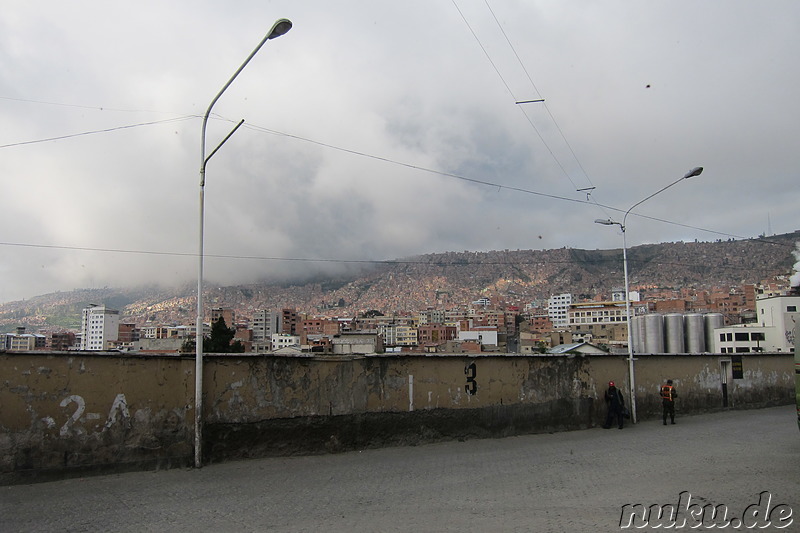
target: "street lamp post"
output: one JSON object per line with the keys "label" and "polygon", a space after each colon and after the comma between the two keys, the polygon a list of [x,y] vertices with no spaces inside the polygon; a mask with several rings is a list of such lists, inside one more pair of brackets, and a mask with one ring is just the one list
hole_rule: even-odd
{"label": "street lamp post", "polygon": [[267,41],[285,34],[292,28],[292,22],[286,19],[279,19],[273,25],[270,30],[217,94],[211,102],[203,117],[202,123],[201,140],[199,207],[199,237],[197,299],[196,333],[195,402],[195,468],[202,468],[202,430],[203,362],[203,301],[202,297],[203,283],[204,248],[204,192],[206,163],[245,121],[243,119],[238,123],[207,157],[205,153],[207,121],[214,105],[239,74]]}
{"label": "street lamp post", "polygon": [[635,208],[651,198],[675,185],[681,181],[701,174],[704,167],[696,167],[680,178],[633,205],[625,213],[622,222],[617,222],[610,219],[596,219],[595,223],[606,225],[616,225],[620,227],[623,237],[623,256],[624,282],[626,313],[628,356],[631,414],[633,423],[637,422],[635,378],[634,363],[634,357],[631,318],[631,309],[627,253],[626,232],[626,223],[627,217],[631,212]]}

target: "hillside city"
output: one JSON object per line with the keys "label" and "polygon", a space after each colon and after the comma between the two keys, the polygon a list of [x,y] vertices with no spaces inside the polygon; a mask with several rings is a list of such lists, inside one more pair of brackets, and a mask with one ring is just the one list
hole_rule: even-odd
{"label": "hillside city", "polygon": [[[376,269],[350,280],[331,278],[321,282],[289,286],[248,286],[208,288],[204,297],[206,315],[204,322],[205,351],[260,353],[538,353],[568,351],[623,354],[628,348],[628,315],[617,250],[564,250],[437,254]],[[710,332],[723,327],[769,326],[760,316],[768,299],[789,299],[778,314],[786,321],[794,317],[796,292],[790,286],[792,251],[799,235],[795,234],[731,242],[646,245],[630,249],[632,272],[629,296],[632,338],[637,352],[737,351],[790,350],[783,325],[774,319],[769,325],[779,330],[746,335],[757,345],[718,345]],[[189,290],[180,295],[162,290],[125,298],[112,291],[60,293],[22,303],[0,305],[0,321],[5,329],[0,335],[0,350],[113,350],[142,353],[192,353],[194,349],[196,296]],[[58,325],[54,317],[57,308],[68,308],[81,322]],[[731,330],[730,339],[745,340]]]}
{"label": "hillside city", "polygon": [[[204,332],[213,339],[215,326],[222,328],[228,336],[227,345],[215,348],[218,352],[337,353],[382,353],[386,352],[425,353],[543,353],[554,349],[617,353],[625,352],[629,342],[624,289],[616,289],[609,298],[579,299],[569,293],[554,295],[543,301],[534,301],[521,308],[496,299],[483,298],[446,309],[426,309],[415,312],[387,315],[375,310],[352,317],[319,317],[291,308],[258,311],[249,316],[238,315],[233,308],[211,308],[211,321],[204,324]],[[195,324],[137,324],[120,315],[120,311],[100,304],[83,309],[81,330],[53,332],[49,335],[26,332],[24,326],[4,335],[2,346],[7,351],[52,350],[133,351],[143,353],[185,353],[194,351]],[[716,317],[718,327],[758,323],[758,301],[781,297],[794,304],[788,311],[796,312],[800,297],[787,286],[775,281],[721,290],[663,290],[633,291],[629,294],[633,318],[651,316]],[[677,353],[686,352],[684,344]],[[791,348],[771,347],[778,351]]]}

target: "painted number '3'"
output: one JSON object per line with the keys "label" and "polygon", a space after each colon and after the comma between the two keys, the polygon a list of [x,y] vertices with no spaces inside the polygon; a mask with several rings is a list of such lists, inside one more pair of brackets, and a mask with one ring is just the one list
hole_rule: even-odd
{"label": "painted number '3'", "polygon": [[475,395],[477,391],[476,372],[476,364],[473,362],[465,367],[465,375],[467,376],[466,380],[465,391],[470,395]]}

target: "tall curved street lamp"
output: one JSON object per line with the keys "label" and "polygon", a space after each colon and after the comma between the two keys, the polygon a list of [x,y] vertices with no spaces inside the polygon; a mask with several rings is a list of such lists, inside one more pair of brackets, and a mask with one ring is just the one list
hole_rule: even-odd
{"label": "tall curved street lamp", "polygon": [[195,405],[195,468],[202,468],[202,430],[203,362],[203,301],[202,297],[203,285],[204,245],[204,196],[205,174],[206,165],[210,159],[244,122],[244,119],[238,123],[207,157],[205,153],[207,122],[213,106],[245,67],[267,41],[283,35],[292,28],[292,23],[287,19],[278,19],[266,35],[217,94],[211,102],[203,117],[202,124],[201,141],[199,207],[199,235],[197,301],[196,332]]}
{"label": "tall curved street lamp", "polygon": [[625,213],[622,222],[617,222],[610,219],[597,219],[594,223],[605,225],[616,225],[620,227],[623,237],[623,256],[624,278],[625,297],[626,313],[628,354],[631,415],[633,423],[637,422],[635,386],[634,358],[631,319],[631,311],[628,268],[626,236],[626,223],[627,217],[633,209],[650,199],[680,182],[686,179],[700,175],[703,171],[703,167],[695,167],[680,178],[633,205]]}

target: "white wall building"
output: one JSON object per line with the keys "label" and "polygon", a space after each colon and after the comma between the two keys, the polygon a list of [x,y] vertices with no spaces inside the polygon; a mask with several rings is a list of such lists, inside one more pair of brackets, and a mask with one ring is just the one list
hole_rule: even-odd
{"label": "white wall building", "polygon": [[104,306],[93,305],[82,310],[82,318],[81,339],[80,350],[93,350],[100,351],[108,349],[108,343],[117,341],[119,337],[119,311],[107,308]]}
{"label": "white wall building", "polygon": [[568,319],[568,313],[569,307],[572,303],[572,295],[568,293],[565,293],[551,296],[548,301],[548,314],[552,324],[555,329],[562,329],[567,328],[569,324]]}
{"label": "white wall building", "polygon": [[282,333],[273,333],[271,336],[271,346],[273,351],[293,346],[300,347],[300,338],[299,336]]}
{"label": "white wall building", "polygon": [[756,311],[758,320],[757,324],[744,324],[714,329],[714,347],[716,353],[782,352],[792,352],[794,348],[794,327],[800,320],[800,296],[786,296],[782,295],[756,299]]}
{"label": "white wall building", "polygon": [[458,330],[458,340],[463,341],[474,341],[478,342],[482,345],[489,346],[498,346],[498,335],[497,328],[486,326],[487,327],[479,326],[466,330]]}

